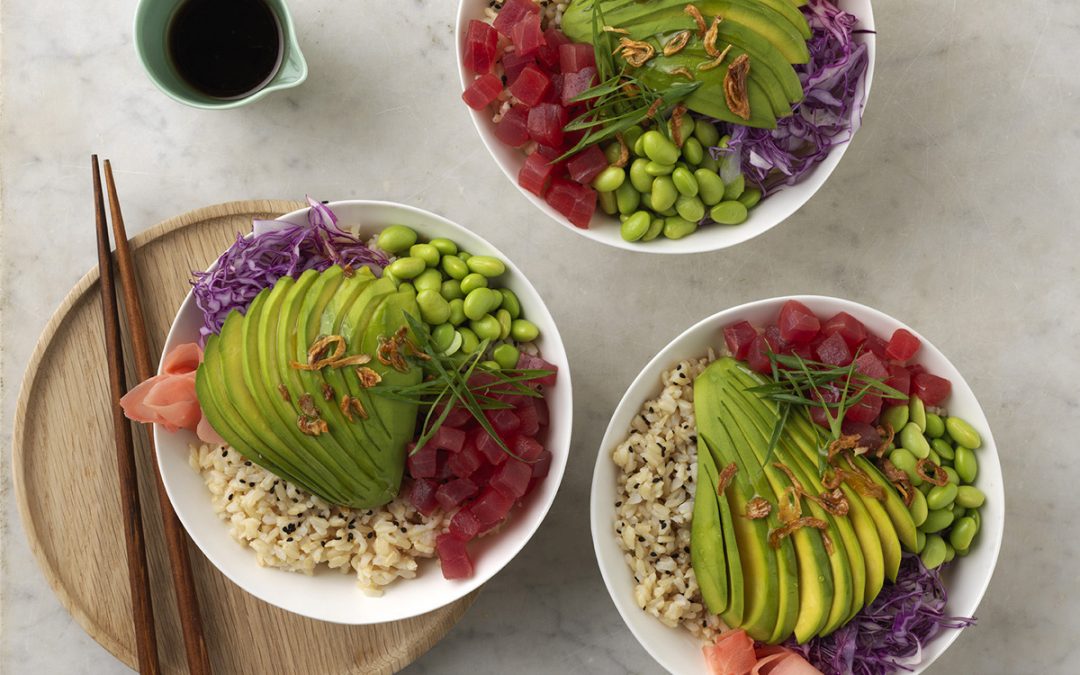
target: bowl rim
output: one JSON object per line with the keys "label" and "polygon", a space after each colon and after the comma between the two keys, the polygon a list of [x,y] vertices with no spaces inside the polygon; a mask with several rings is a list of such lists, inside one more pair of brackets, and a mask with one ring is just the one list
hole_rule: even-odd
{"label": "bowl rim", "polygon": [[[700,231],[678,240],[655,240],[647,246],[625,241],[620,237],[614,218],[597,211],[593,218],[604,217],[606,222],[591,222],[588,228],[576,227],[539,197],[523,189],[518,183],[516,174],[519,166],[512,167],[499,156],[507,148],[498,142],[490,128],[490,114],[464,106],[486,150],[496,165],[520,194],[548,217],[578,235],[600,244],[638,253],[676,255],[711,252],[739,245],[757,237],[776,227],[792,216],[814,197],[827,181],[849,148],[855,132],[846,141],[834,145],[824,160],[820,162],[797,184],[785,187],[779,194],[796,195],[783,200],[791,203],[779,207],[773,223],[753,225],[753,216],[733,230],[717,229],[719,233],[738,232],[729,239],[723,235],[710,237],[708,232]],[[834,0],[838,6],[860,1],[865,3],[865,11],[860,11],[856,28],[862,32],[855,38],[867,46],[868,63],[865,75],[863,113],[868,105],[876,62],[876,27],[871,0]],[[468,21],[479,17],[472,8],[486,5],[480,0],[459,0],[455,24],[454,40],[459,84],[462,91],[473,81],[473,75],[466,71],[463,60],[464,44]]]}
{"label": "bowl rim", "polygon": [[[632,592],[628,589],[616,590],[612,567],[626,564],[621,555],[611,561],[603,549],[602,537],[614,541],[611,526],[613,513],[610,505],[598,499],[604,483],[610,480],[614,465],[611,459],[611,450],[626,437],[626,430],[615,426],[616,420],[627,405],[638,407],[658,390],[659,376],[674,365],[674,355],[680,344],[707,330],[719,330],[723,324],[739,320],[739,316],[762,307],[779,306],[788,300],[796,300],[811,307],[818,302],[838,303],[857,318],[867,314],[909,331],[921,340],[923,348],[941,357],[958,374],[954,386],[958,383],[971,393],[971,403],[985,420],[985,411],[962,375],[945,355],[923,335],[903,322],[881,311],[858,302],[833,296],[806,294],[792,294],[745,302],[716,312],[694,323],[664,345],[646,364],[630,383],[613,412],[599,447],[590,485],[590,527],[595,558],[609,595],[620,616],[637,641],[659,665],[673,673],[670,663],[635,626],[638,615],[648,616],[631,601],[622,600]],[[981,454],[979,463],[982,468],[991,456],[1000,478],[996,493],[986,497],[1000,500],[1002,516],[997,520],[992,532],[992,540],[981,539],[980,547],[992,547],[984,578],[978,582],[971,611],[973,616],[983,599],[999,560],[1005,521],[1004,477],[1001,473],[1000,460],[990,426],[988,422],[979,432],[983,440],[980,454],[992,449],[991,455]],[[929,658],[915,666],[914,675],[924,672],[952,645],[962,632],[962,628],[937,635],[930,643],[940,645]],[[639,401],[631,400],[631,393],[643,387],[650,393]],[[681,631],[681,627],[670,629],[653,617],[647,617],[656,622],[658,628]]]}
{"label": "bowl rim", "polygon": [[[529,520],[510,542],[503,544],[502,560],[481,574],[478,569],[472,578],[450,582],[454,590],[432,603],[418,603],[403,609],[400,604],[379,607],[378,617],[329,615],[285,597],[267,593],[253,578],[258,570],[262,570],[249,546],[236,542],[228,532],[228,524],[213,518],[221,527],[213,532],[193,528],[193,515],[178,507],[179,484],[169,480],[162,446],[172,443],[176,435],[195,436],[184,429],[172,434],[156,423],[153,427],[154,450],[160,468],[159,475],[173,508],[189,537],[211,564],[230,581],[258,599],[287,611],[317,620],[350,625],[367,625],[403,620],[440,609],[467,596],[502,571],[527,545],[548,515],[561,487],[569,457],[572,434],[573,392],[567,354],[555,320],[541,295],[514,262],[483,236],[437,214],[412,206],[391,201],[355,199],[326,202],[331,209],[389,210],[408,213],[417,218],[447,229],[447,237],[464,233],[467,238],[475,238],[507,265],[507,278],[514,279],[535,296],[541,317],[549,326],[543,329],[542,339],[547,347],[543,356],[559,367],[559,378],[555,386],[562,390],[558,412],[552,404],[552,417],[558,414],[560,421],[549,426],[548,446],[562,451],[555,454],[548,476],[542,484],[548,486],[548,495],[542,503],[538,499],[543,493],[538,490],[517,512],[517,520],[525,519],[521,509],[530,509]],[[191,341],[190,329],[182,326],[182,319],[195,310],[193,290],[189,290],[179,307],[164,342],[159,364],[176,343]],[[237,568],[216,556],[212,541],[242,547],[249,564],[247,568]],[[273,219],[299,224],[307,222],[310,205]],[[350,587],[356,591],[358,608],[370,601],[385,601],[386,597],[370,598],[354,582]],[[379,222],[360,223],[374,233],[395,223],[381,218]],[[435,564],[436,557],[418,560],[419,565],[429,567],[427,574],[438,574]],[[413,579],[399,579],[385,589],[388,595],[398,584]],[[273,573],[296,574],[282,569],[269,569]],[[492,538],[507,537],[508,533],[500,530]],[[328,573],[321,567],[311,579]],[[207,269],[216,269],[218,258]],[[423,226],[413,225],[423,235]],[[354,575],[339,575],[354,581]],[[207,492],[206,505],[211,503]],[[495,551],[484,551],[491,556]]]}

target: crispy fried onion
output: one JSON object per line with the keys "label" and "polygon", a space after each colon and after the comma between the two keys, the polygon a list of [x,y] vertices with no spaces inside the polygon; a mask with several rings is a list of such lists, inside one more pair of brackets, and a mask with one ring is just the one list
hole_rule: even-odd
{"label": "crispy fried onion", "polygon": [[717,491],[717,495],[723,495],[729,485],[737,472],[738,468],[736,464],[733,461],[723,468],[720,473],[718,478]]}
{"label": "crispy fried onion", "polygon": [[750,63],[749,56],[744,53],[737,57],[728,68],[723,84],[724,88],[725,100],[730,110],[738,117],[745,120],[750,119],[750,109],[747,92],[747,78],[750,71]]}
{"label": "crispy fried onion", "polygon": [[380,363],[392,367],[400,372],[407,372],[409,367],[402,352],[402,347],[406,348],[411,355],[422,360],[429,360],[430,356],[421,351],[407,335],[407,328],[403,326],[391,337],[379,336],[376,355]]}
{"label": "crispy fried onion", "polygon": [[616,161],[611,165],[621,168],[625,166],[628,163],[630,154],[629,149],[625,141],[622,132],[615,134],[616,141],[619,143],[620,149],[620,154]]}
{"label": "crispy fried onion", "polygon": [[785,523],[778,528],[770,531],[768,535],[768,539],[769,543],[772,548],[779,548],[781,544],[782,539],[790,535],[802,527],[812,527],[826,533],[829,525],[823,520],[812,517],[801,517]]}
{"label": "crispy fried onion", "polygon": [[778,512],[778,516],[781,523],[787,523],[792,522],[801,517],[802,512],[801,495],[797,488],[793,486],[787,486],[783,492],[778,502],[779,507]]}
{"label": "crispy fried onion", "polygon": [[654,56],[656,52],[655,48],[650,43],[643,41],[638,41],[623,37],[625,38],[620,38],[618,47],[616,49],[627,62],[631,66],[636,68],[642,66]]}
{"label": "crispy fried onion", "polygon": [[917,461],[915,469],[917,475],[924,480],[936,486],[945,486],[948,482],[948,475],[943,468],[936,464],[928,458],[922,458]]}
{"label": "crispy fried onion", "polygon": [[885,501],[885,493],[884,489],[863,472],[849,463],[849,469],[837,467],[827,470],[822,479],[823,486],[828,490],[836,490],[845,480],[859,495],[870,497],[880,501]]}
{"label": "crispy fried onion", "polygon": [[713,18],[712,23],[703,38],[704,49],[709,56],[716,57],[720,53],[716,46],[716,42],[718,37],[718,29],[722,18],[718,16]]}
{"label": "crispy fried onion", "polygon": [[662,98],[658,98],[652,103],[646,112],[646,118],[652,119],[662,106],[663,106],[664,102]]}
{"label": "crispy fried onion", "polygon": [[842,435],[837,439],[829,443],[827,450],[827,462],[832,464],[838,455],[845,450],[854,450],[858,447],[858,443],[860,436],[852,434],[853,435]]}
{"label": "crispy fried onion", "polygon": [[850,509],[850,504],[840,488],[824,491],[819,495],[806,495],[808,499],[812,500],[828,513],[835,516],[842,516],[847,515]]}
{"label": "crispy fried onion", "polygon": [[875,454],[878,458],[882,457],[889,447],[893,442],[895,438],[895,431],[889,423],[885,423],[884,425],[877,427],[877,430],[882,439],[882,440]]}
{"label": "crispy fried onion", "polygon": [[706,71],[714,69],[721,66],[728,53],[733,46],[729,44],[711,61],[703,62],[696,67],[700,71]]}
{"label": "crispy fried onion", "polygon": [[683,124],[683,119],[687,111],[686,106],[680,102],[673,110],[671,116],[671,126],[673,139],[677,147],[681,148],[684,144],[684,140],[682,132]]}
{"label": "crispy fried onion", "polygon": [[764,518],[771,514],[772,507],[769,501],[760,496],[756,496],[747,502],[746,507],[746,517],[752,520]]}
{"label": "crispy fried onion", "polygon": [[902,470],[895,466],[890,460],[886,458],[883,463],[883,468],[885,476],[901,495],[905,505],[910,507],[913,500],[913,493],[914,489],[907,474]]}
{"label": "crispy fried onion", "polygon": [[834,546],[831,538],[827,531],[823,530],[822,529],[821,534],[823,541],[824,547],[826,551],[827,555],[831,556],[834,551]]}
{"label": "crispy fried onion", "polygon": [[684,30],[678,32],[665,43],[662,50],[664,56],[671,56],[681,51],[687,45],[692,33],[688,30]]}
{"label": "crispy fried onion", "polygon": [[322,394],[325,401],[330,401],[335,397],[335,393],[333,388],[328,384],[324,382],[322,385]]}
{"label": "crispy fried onion", "polygon": [[678,67],[668,71],[670,75],[677,76],[681,76],[685,77],[688,81],[694,81],[695,79],[693,74],[690,70],[683,66]]}
{"label": "crispy fried onion", "polygon": [[[346,343],[344,337],[339,335],[330,335],[321,337],[314,342],[309,349],[307,363],[303,364],[295,361],[290,361],[290,368],[307,371],[316,371],[328,366],[333,368],[337,368],[355,365],[360,365],[370,362],[371,358],[368,354],[356,354],[345,357]],[[332,344],[334,348],[330,356],[323,356]]]}
{"label": "crispy fried onion", "polygon": [[346,395],[342,399],[339,409],[349,422],[355,421],[352,415],[354,411],[364,420],[368,419],[368,414],[362,403],[359,399]]}
{"label": "crispy fried onion", "polygon": [[285,384],[279,383],[277,387],[279,393],[284,401],[291,402],[291,396],[289,391]]}
{"label": "crispy fried onion", "polygon": [[312,436],[317,436],[328,431],[328,426],[325,420],[318,418],[314,418],[303,415],[297,417],[297,426],[304,434]]}
{"label": "crispy fried onion", "polygon": [[368,367],[361,367],[356,369],[356,373],[363,388],[369,388],[378,384],[382,379],[379,373]]}
{"label": "crispy fried onion", "polygon": [[607,25],[602,27],[602,31],[605,32],[614,33],[618,34],[629,35],[629,31],[625,29]]}
{"label": "crispy fried onion", "polygon": [[683,12],[691,17],[695,22],[697,24],[699,36],[704,36],[706,31],[706,23],[699,9],[695,6],[691,4],[687,4],[684,8]]}
{"label": "crispy fried onion", "polygon": [[309,393],[303,393],[298,400],[298,404],[300,409],[303,414],[309,417],[318,417],[319,413],[314,405],[313,398]]}

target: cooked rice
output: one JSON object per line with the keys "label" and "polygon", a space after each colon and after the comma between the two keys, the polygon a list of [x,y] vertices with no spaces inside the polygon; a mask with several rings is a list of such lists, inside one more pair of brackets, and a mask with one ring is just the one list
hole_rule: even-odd
{"label": "cooked rice", "polygon": [[227,447],[205,445],[190,448],[189,464],[201,475],[209,490],[215,512],[228,523],[231,537],[253,549],[259,565],[312,574],[320,563],[344,573],[355,572],[358,586],[369,595],[381,595],[381,588],[400,578],[415,578],[419,559],[435,557],[436,536],[445,530],[448,520],[440,509],[430,516],[423,516],[402,496],[381,507],[365,510],[333,506],[244,459],[238,452]]}
{"label": "cooked rice", "polygon": [[616,509],[615,532],[626,561],[635,576],[634,597],[639,607],[670,627],[682,626],[701,639],[711,642],[724,627],[722,621],[705,609],[691,564],[690,539],[696,475],[696,427],[693,408],[693,381],[715,357],[711,349],[705,359],[683,361],[662,375],[663,390],[658,397],[645,403],[631,424],[629,437],[613,451],[613,460],[620,468]]}

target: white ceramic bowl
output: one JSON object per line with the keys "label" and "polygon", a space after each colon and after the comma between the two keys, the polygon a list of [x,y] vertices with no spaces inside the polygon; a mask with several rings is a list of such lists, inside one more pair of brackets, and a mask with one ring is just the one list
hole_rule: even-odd
{"label": "white ceramic bowl", "polygon": [[[982,525],[969,556],[955,560],[943,577],[949,599],[946,613],[958,616],[974,616],[992,575],[1000,550],[1004,520],[1004,499],[1002,477],[996,446],[984,413],[964,378],[937,348],[915,330],[877,310],[847,300],[820,296],[790,296],[752,302],[719,312],[690,327],[657,354],[637,376],[618,405],[605,433],[595,466],[591,494],[591,529],[598,563],[612,600],[631,631],[652,657],[670,672],[680,675],[698,675],[707,672],[699,641],[685,630],[669,628],[637,607],[633,595],[634,578],[615,539],[613,504],[616,499],[617,468],[611,459],[611,451],[626,438],[630,423],[643,403],[659,393],[661,374],[683,359],[702,358],[709,347],[723,348],[722,328],[742,319],[760,327],[774,320],[783,302],[794,297],[824,318],[844,310],[862,321],[868,329],[887,339],[896,328],[904,327],[919,337],[923,346],[915,359],[933,373],[950,379],[953,391],[946,402],[950,412],[970,422],[980,432],[984,446],[976,451],[980,465],[976,484],[988,497],[981,511]],[[930,642],[915,673],[922,672],[952,644],[961,631],[948,629]]]}
{"label": "white ceramic bowl", "polygon": [[[426,238],[447,237],[472,253],[496,256],[505,262],[509,272],[499,281],[518,295],[524,314],[540,328],[541,336],[537,343],[545,359],[559,367],[558,383],[547,391],[552,422],[542,442],[554,453],[549,475],[526,500],[523,507],[513,510],[511,522],[500,532],[469,544],[475,565],[474,577],[453,582],[443,579],[436,559],[422,561],[417,579],[402,579],[389,586],[382,597],[368,597],[357,587],[354,575],[321,569],[312,576],[257,566],[255,552],[231,539],[227,525],[215,514],[207,488],[200,475],[188,465],[189,444],[198,441],[192,432],[171,433],[156,425],[154,435],[162,478],[177,515],[202,553],[233,582],[262,600],[286,610],[320,620],[350,624],[370,624],[399,620],[429,612],[465,596],[496,574],[521,550],[542,522],[554,499],[565,469],[570,444],[572,407],[570,375],[566,355],[557,327],[538,293],[515,265],[494,246],[468,230],[434,214],[405,205],[373,201],[346,201],[329,203],[343,225],[360,225],[362,234],[372,234],[391,224],[408,225]],[[164,347],[165,354],[177,344],[197,340],[202,317],[190,292],[179,310]],[[307,208],[280,218],[298,224],[307,222]]]}
{"label": "white ceramic bowl", "polygon": [[[616,247],[639,252],[677,254],[704,252],[726,248],[751,239],[779,224],[798,210],[818,191],[831,174],[848,148],[848,142],[835,146],[826,159],[820,163],[797,184],[777,191],[751,210],[749,220],[737,226],[704,227],[693,234],[680,240],[671,240],[661,237],[645,244],[624,241],[621,237],[618,219],[597,210],[588,229],[575,227],[543,199],[518,186],[517,177],[526,157],[520,150],[503,145],[494,135],[494,125],[489,112],[473,110],[461,104],[469,114],[486,148],[505,175],[526,199],[554,220],[570,230],[592,240]],[[855,30],[870,31],[856,35],[855,39],[867,45],[868,63],[865,79],[865,97],[869,96],[875,65],[876,41],[874,19],[870,0],[836,0],[839,7],[860,18]],[[460,0],[457,17],[456,34],[458,72],[462,91],[474,80],[474,74],[465,70],[463,62],[464,43],[469,20],[482,18],[489,0]]]}

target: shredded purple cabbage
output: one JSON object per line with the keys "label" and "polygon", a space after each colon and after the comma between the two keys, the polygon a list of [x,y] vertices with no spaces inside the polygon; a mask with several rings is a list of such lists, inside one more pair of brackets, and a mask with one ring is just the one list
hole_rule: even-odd
{"label": "shredded purple cabbage", "polygon": [[347,265],[356,268],[366,265],[378,276],[388,261],[384,254],[370,248],[359,238],[339,228],[337,216],[324,205],[308,197],[311,208],[308,215],[308,225],[297,225],[281,221],[254,221],[253,235],[249,238],[238,232],[236,242],[220,256],[215,267],[207,272],[195,272],[193,283],[196,304],[203,313],[204,323],[200,330],[200,342],[204,343],[207,336],[219,332],[228,314],[234,309],[244,312],[249,304],[261,290],[270,287],[282,276],[297,277],[308,269],[324,270],[333,265]]}
{"label": "shredded purple cabbage", "polygon": [[793,114],[778,120],[776,130],[761,129],[729,124],[730,139],[727,148],[711,148],[712,156],[731,167],[739,167],[749,183],[758,187],[766,195],[779,186],[796,184],[837,145],[848,141],[860,125],[865,95],[864,77],[868,64],[867,45],[853,42],[853,30],[858,18],[839,9],[828,0],[810,0],[802,9],[813,32],[807,44],[810,56],[808,63],[794,66],[804,88],[804,100],[794,106]]}
{"label": "shredded purple cabbage", "polygon": [[895,584],[886,583],[878,597],[843,627],[823,638],[815,638],[803,645],[797,644],[793,637],[786,645],[801,654],[814,666],[827,675],[882,675],[900,670],[909,672],[922,661],[922,653],[926,644],[943,629],[959,629],[976,623],[974,618],[950,617],[944,614],[947,598],[945,589],[940,577],[940,569],[927,570],[917,555],[905,554]]}

